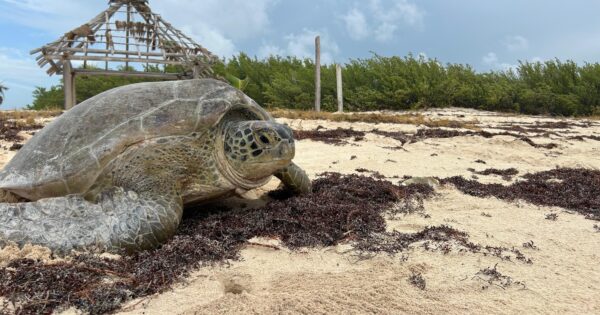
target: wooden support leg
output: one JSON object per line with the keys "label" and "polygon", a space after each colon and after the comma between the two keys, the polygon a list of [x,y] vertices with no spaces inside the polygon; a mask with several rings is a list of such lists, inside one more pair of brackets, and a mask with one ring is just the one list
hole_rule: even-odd
{"label": "wooden support leg", "polygon": [[194,65],[192,71],[193,69],[193,79],[199,79],[200,77],[200,69],[198,65]]}
{"label": "wooden support leg", "polygon": [[74,84],[72,66],[69,60],[65,60],[63,63],[63,82],[64,88],[65,102],[64,106],[65,110],[68,110],[74,106],[73,89],[73,82]]}
{"label": "wooden support leg", "polygon": [[75,77],[76,79],[76,73],[72,71],[71,82],[72,80],[71,85],[72,89],[71,93],[72,101],[73,106],[77,105],[76,90],[76,86],[75,81],[76,83]]}

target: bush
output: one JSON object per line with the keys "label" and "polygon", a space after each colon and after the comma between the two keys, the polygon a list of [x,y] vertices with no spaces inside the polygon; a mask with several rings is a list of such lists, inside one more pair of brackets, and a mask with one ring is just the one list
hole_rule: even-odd
{"label": "bush", "polygon": [[[403,57],[385,57],[374,54],[371,58],[350,60],[344,67],[344,99],[346,108],[351,111],[390,110],[399,110],[454,106],[495,111],[559,115],[564,116],[597,114],[600,110],[600,63],[587,63],[581,66],[571,61],[521,62],[516,69],[496,72],[478,73],[470,65],[456,64],[443,64],[436,60],[410,55]],[[216,75],[223,77],[248,78],[248,84],[243,91],[259,103],[268,108],[283,108],[309,110],[314,107],[314,62],[309,59],[273,56],[265,59],[252,58],[243,53],[229,60],[218,63],[213,67]],[[76,80],[79,102],[111,88],[142,81],[138,79],[111,77],[88,77],[78,76]],[[323,65],[322,70],[322,110],[337,111],[335,65]],[[62,103],[62,85],[48,89],[38,88],[34,93],[34,102],[29,108],[40,109],[55,107]],[[146,71],[159,71],[158,67],[151,67]],[[167,71],[182,70],[169,67]]]}

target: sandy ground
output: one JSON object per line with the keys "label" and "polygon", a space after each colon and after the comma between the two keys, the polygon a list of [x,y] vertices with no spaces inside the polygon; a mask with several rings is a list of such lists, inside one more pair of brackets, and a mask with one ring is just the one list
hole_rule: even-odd
{"label": "sandy ground", "polygon": [[[428,226],[446,224],[470,234],[470,241],[484,245],[514,247],[533,260],[533,264],[505,260],[480,254],[454,251],[446,254],[416,248],[396,257],[381,255],[361,261],[346,244],[333,248],[310,249],[292,252],[284,248],[277,250],[260,246],[250,246],[241,252],[243,259],[222,267],[202,268],[170,292],[130,302],[121,310],[122,314],[388,314],[600,314],[600,234],[594,230],[594,222],[559,208],[538,207],[524,202],[507,203],[494,198],[482,199],[464,195],[450,185],[438,188],[438,196],[425,202],[425,211],[429,216],[416,214],[388,220],[388,229],[414,233]],[[309,140],[299,141],[295,162],[306,169],[311,177],[326,171],[352,173],[360,167],[379,172],[386,176],[471,176],[470,168],[481,170],[488,168],[517,168],[521,174],[548,170],[557,166],[600,169],[600,142],[588,140],[583,142],[566,140],[556,136],[549,138],[529,136],[537,143],[558,143],[558,148],[552,150],[535,148],[513,137],[496,137],[489,139],[471,136],[446,139],[430,139],[405,146],[405,150],[392,150],[384,148],[400,145],[396,140],[368,133],[365,140],[344,146],[335,146]],[[556,120],[547,118],[505,115],[462,109],[446,109],[425,112],[427,116],[467,121],[476,119],[482,129],[497,132],[493,127],[510,123],[522,125]],[[296,129],[312,130],[320,125],[330,129],[341,127],[358,130],[415,131],[419,126],[406,125],[305,121],[280,119]],[[519,283],[506,287],[488,284],[478,273],[482,269],[495,267],[504,275]],[[562,135],[599,135],[600,123],[594,123],[594,127],[552,130]],[[409,283],[409,276],[421,273],[426,282],[426,289],[422,290]],[[497,176],[478,176],[481,182],[508,183]],[[558,221],[545,220],[548,213],[559,213]],[[1,162],[9,161],[12,153],[0,154]],[[524,248],[523,243],[534,241],[536,248]],[[278,185],[275,180],[257,194]],[[64,314],[74,314],[75,310],[67,310]],[[275,241],[253,240],[257,243]],[[481,159],[486,165],[474,162]]]}

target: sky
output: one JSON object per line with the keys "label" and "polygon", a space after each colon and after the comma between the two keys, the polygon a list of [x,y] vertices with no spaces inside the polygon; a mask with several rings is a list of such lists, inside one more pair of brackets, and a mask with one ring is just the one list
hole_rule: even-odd
{"label": "sky", "polygon": [[[501,70],[512,68],[520,61],[541,61],[555,58],[573,60],[579,63],[600,61],[600,1],[588,0],[356,0],[149,0],[153,11],[219,56],[227,58],[241,52],[261,58],[271,55],[314,57],[314,36],[321,35],[323,62],[330,63],[368,57],[375,53],[386,56],[397,55],[420,54],[445,62],[471,64],[478,71]],[[57,39],[66,32],[88,21],[106,8],[108,0],[0,0],[0,82],[9,87],[2,109],[20,108],[32,102],[31,92],[38,86],[47,87],[58,84],[60,76],[49,77],[35,62],[29,51]]]}

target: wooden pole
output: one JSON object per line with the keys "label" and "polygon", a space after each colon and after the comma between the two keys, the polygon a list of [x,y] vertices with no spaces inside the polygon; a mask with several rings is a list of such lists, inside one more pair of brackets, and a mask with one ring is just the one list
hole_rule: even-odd
{"label": "wooden pole", "polygon": [[71,101],[72,107],[76,106],[77,105],[77,101],[76,96],[77,95],[76,88],[76,79],[77,75],[74,70],[75,69],[72,69],[71,82]]}
{"label": "wooden pole", "polygon": [[[151,59],[149,60],[141,58],[132,58],[112,57],[108,57],[94,55],[90,55],[86,57],[77,55],[69,55],[69,60],[79,60],[98,61],[121,62],[132,62],[145,63],[145,62],[161,64],[171,64],[178,65],[182,64],[182,61],[176,60],[169,60]],[[46,58],[51,59],[59,59],[63,57],[60,55],[45,55]]]}
{"label": "wooden pole", "polygon": [[[85,47],[84,50],[84,56],[87,57],[88,55],[88,43],[86,39],[86,42],[84,46]],[[87,69],[87,58],[86,58],[83,63],[83,68],[86,69]]]}
{"label": "wooden pole", "polygon": [[343,111],[343,96],[342,69],[341,65],[337,64],[336,67],[337,90],[338,110],[338,112],[342,113]]}
{"label": "wooden pole", "polygon": [[74,84],[72,66],[70,60],[63,60],[63,78],[64,92],[65,102],[64,106],[65,110],[68,110],[74,106],[74,101],[73,103],[74,97],[73,98],[74,90]]}
{"label": "wooden pole", "polygon": [[200,70],[199,65],[194,65],[192,69],[193,71],[193,79],[199,79],[200,77]]}
{"label": "wooden pole", "polygon": [[320,36],[316,36],[315,41],[316,53],[315,68],[315,111],[320,112],[321,108],[321,53],[320,40]]}
{"label": "wooden pole", "polygon": [[[113,39],[110,39],[109,40],[108,35],[111,35],[112,37],[110,26],[110,21],[109,17],[108,12],[105,12],[105,16],[106,34],[107,36],[106,41],[106,53],[105,57],[108,57],[109,55],[108,50],[110,47],[110,41]],[[108,61],[105,61],[105,70],[108,71],[109,65],[108,66]]]}
{"label": "wooden pole", "polygon": [[[129,42],[130,30],[129,28],[131,20],[131,5],[128,1],[127,6],[127,17],[126,36],[126,51],[129,51]],[[125,65],[126,71],[129,71],[129,62],[126,62]],[[127,53],[126,58],[130,57],[129,56]]]}

